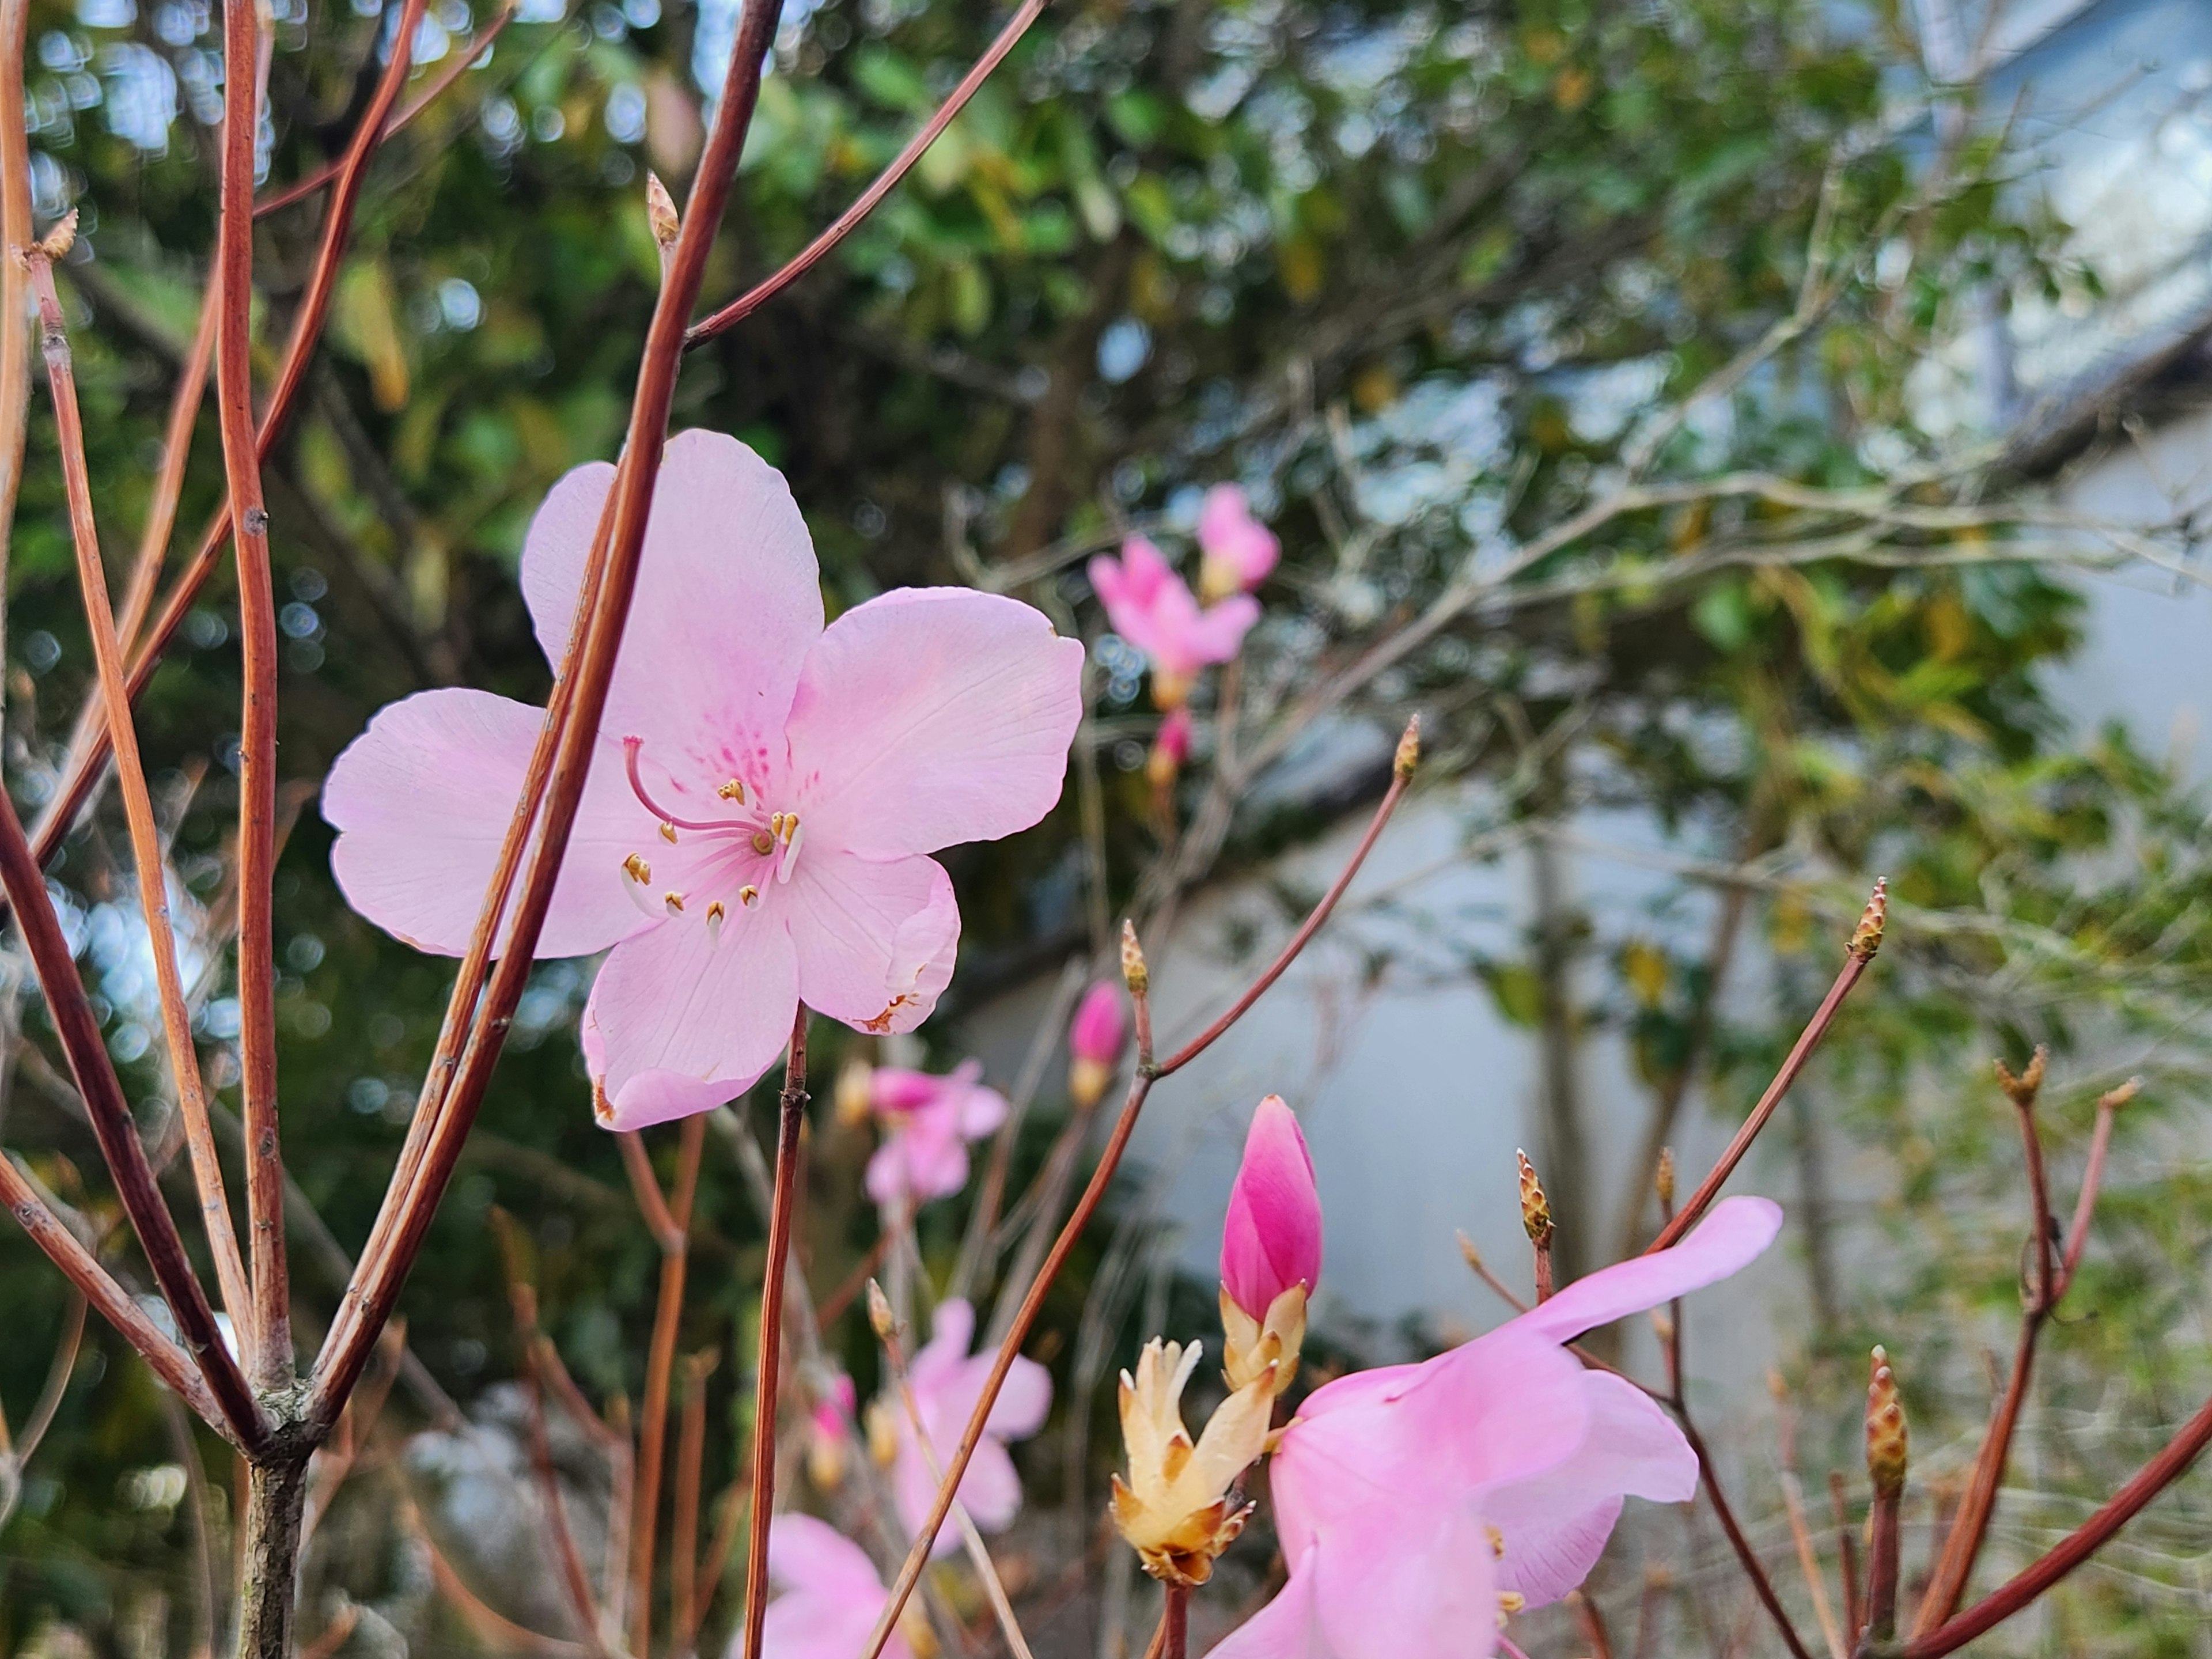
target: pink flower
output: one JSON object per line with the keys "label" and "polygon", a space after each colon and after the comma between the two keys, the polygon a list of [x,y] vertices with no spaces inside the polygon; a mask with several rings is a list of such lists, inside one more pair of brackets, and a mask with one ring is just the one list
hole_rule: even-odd
{"label": "pink flower", "polygon": [[805,1456],[810,1477],[819,1490],[831,1491],[842,1482],[857,1402],[856,1389],[850,1376],[839,1373],[817,1401],[810,1419]]}
{"label": "pink flower", "polygon": [[1280,553],[1278,538],[1251,514],[1245,491],[1233,483],[1215,484],[1205,493],[1197,524],[1197,537],[1202,556],[1200,592],[1211,601],[1257,588],[1276,565]]}
{"label": "pink flower", "polygon": [[1229,1198],[1223,1236],[1220,1278],[1231,1299],[1255,1320],[1263,1319],[1276,1297],[1294,1285],[1310,1291],[1317,1284],[1322,1264],[1322,1216],[1312,1162],[1297,1118],[1279,1096],[1270,1095],[1261,1101],[1252,1117],[1243,1156]]}
{"label": "pink flower", "polygon": [[1115,631],[1150,659],[1154,678],[1154,700],[1161,708],[1172,709],[1182,703],[1200,672],[1207,665],[1229,661],[1237,655],[1243,636],[1261,616],[1259,604],[1246,594],[1237,593],[1202,610],[1188,588],[1149,540],[1136,536],[1125,540],[1119,562],[1103,555],[1091,560],[1088,574]]}
{"label": "pink flower", "polygon": [[[1021,1506],[1022,1487],[1005,1443],[1028,1437],[1042,1427],[1051,1401],[1051,1379],[1042,1364],[1018,1356],[987,1422],[987,1427],[957,1489],[957,1498],[981,1532],[996,1532],[1010,1525]],[[936,1309],[932,1339],[912,1359],[908,1375],[940,1468],[957,1445],[992,1367],[992,1354],[969,1355],[975,1317],[969,1303],[955,1297]],[[895,1504],[908,1534],[916,1534],[927,1520],[937,1490],[902,1406],[894,1397],[884,1408],[896,1425],[896,1446],[891,1473]],[[957,1547],[957,1533],[947,1523],[933,1542],[933,1554],[944,1555]]]}
{"label": "pink flower", "polygon": [[1079,1110],[1095,1105],[1111,1082],[1127,1038],[1127,1025],[1122,987],[1108,981],[1100,981],[1087,990],[1072,1021],[1068,1037],[1071,1059],[1069,1086],[1072,1101]]}
{"label": "pink flower", "polygon": [[[774,1517],[768,1542],[770,1581],[783,1591],[765,1609],[763,1640],[763,1659],[849,1659],[862,1651],[889,1595],[866,1552],[824,1522],[803,1513],[787,1512]],[[884,1650],[884,1659],[914,1659],[913,1649],[896,1626]],[[744,1644],[742,1620],[730,1649],[730,1659],[739,1659]]]}
{"label": "pink flower", "polygon": [[[597,753],[538,951],[549,957],[607,951],[583,1018],[582,1037],[600,1121],[624,1130],[709,1109],[741,1093],[782,1051],[799,1003],[869,1031],[908,1031],[927,1016],[951,974],[960,921],[950,881],[931,851],[1026,829],[1056,803],[1080,708],[1081,649],[1024,604],[958,589],[896,590],[851,609],[824,630],[818,574],[805,526],[781,476],[732,438],[691,430],[669,441]],[[483,691],[427,691],[384,708],[334,765],[323,794],[337,878],[353,908],[418,949],[456,954],[465,949],[542,719],[538,710]],[[542,647],[556,659],[566,645],[583,568],[614,468],[597,463],[571,471],[550,494],[531,526],[520,577]]]}
{"label": "pink flower", "polygon": [[1173,783],[1191,753],[1194,726],[1188,706],[1178,705],[1170,711],[1161,723],[1146,760],[1147,778],[1156,789],[1165,789]]}
{"label": "pink flower", "polygon": [[1283,1436],[1270,1482],[1290,1583],[1268,1606],[1214,1650],[1215,1659],[1474,1659],[1491,1654],[1500,1607],[1549,1603],[1582,1582],[1602,1549],[1627,1496],[1676,1503],[1693,1495],[1698,1464],[1676,1425],[1649,1396],[1614,1375],[1586,1370],[1561,1346],[1584,1331],[1726,1278],[1762,1252],[1780,1227],[1780,1210],[1763,1199],[1725,1200],[1680,1245],[1591,1273],[1527,1314],[1431,1361],[1352,1374],[1313,1393]]}
{"label": "pink flower", "polygon": [[969,1178],[968,1142],[994,1131],[1006,1117],[1007,1103],[998,1092],[981,1085],[981,1061],[970,1060],[945,1076],[888,1067],[877,1068],[871,1079],[873,1108],[888,1132],[866,1168],[866,1191],[878,1204],[914,1203],[958,1192]]}

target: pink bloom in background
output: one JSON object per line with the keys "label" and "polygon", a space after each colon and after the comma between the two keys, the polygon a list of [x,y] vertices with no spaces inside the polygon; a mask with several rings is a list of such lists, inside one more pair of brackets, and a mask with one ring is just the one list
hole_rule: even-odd
{"label": "pink bloom in background", "polygon": [[885,1138],[871,1159],[866,1175],[866,1191],[880,1206],[918,1202],[958,1192],[967,1182],[969,1164],[966,1143],[992,1133],[1006,1120],[1008,1104],[1000,1094],[981,1085],[981,1061],[969,1059],[949,1074],[941,1076],[890,1067],[878,1067],[871,1078],[872,1104],[885,1129]]}
{"label": "pink bloom in background", "polygon": [[[789,1512],[774,1517],[768,1543],[770,1582],[782,1591],[765,1609],[763,1640],[763,1659],[852,1659],[862,1651],[889,1595],[867,1553],[826,1522],[806,1514]],[[883,1650],[884,1659],[915,1659],[911,1647],[896,1626]],[[741,1620],[730,1648],[730,1659],[741,1659],[744,1632]]]}
{"label": "pink bloom in background", "polygon": [[[1081,649],[1027,605],[962,589],[896,590],[852,608],[825,629],[816,557],[783,477],[735,439],[693,430],[671,439],[656,489],[639,578],[588,782],[538,949],[547,958],[611,951],[583,1014],[582,1037],[601,1121],[625,1130],[708,1109],[743,1092],[782,1052],[799,1002],[869,1032],[909,1031],[929,1014],[952,972],[960,921],[950,881],[930,852],[1029,828],[1057,802],[1080,708]],[[386,708],[333,766],[323,793],[337,878],[354,908],[418,949],[458,955],[467,943],[543,718],[538,709],[472,689],[425,691]],[[520,577],[542,648],[556,661],[565,649],[581,577],[614,467],[596,463],[571,471],[550,494],[531,525]]]}
{"label": "pink bloom in background", "polygon": [[1279,562],[1279,538],[1251,514],[1246,493],[1237,485],[1223,483],[1206,489],[1195,529],[1201,554],[1200,594],[1211,601],[1257,588]]}
{"label": "pink bloom in background", "polygon": [[841,1372],[834,1376],[826,1391],[817,1399],[810,1419],[806,1455],[809,1474],[817,1486],[827,1492],[841,1483],[845,1471],[847,1450],[857,1408],[857,1392],[852,1379]]}
{"label": "pink bloom in background", "polygon": [[[997,1532],[1012,1524],[1023,1497],[1018,1477],[1005,1443],[1033,1436],[1045,1422],[1051,1400],[1051,1379],[1042,1364],[1017,1357],[957,1493],[980,1532]],[[992,1368],[991,1352],[969,1357],[975,1316],[969,1303],[954,1297],[937,1306],[931,1340],[913,1357],[908,1374],[939,1468],[958,1443]],[[893,1396],[887,1405],[897,1432],[891,1475],[895,1503],[908,1535],[915,1534],[927,1520],[938,1489],[902,1405]],[[942,1556],[958,1547],[957,1534],[948,1522],[933,1542],[933,1553]]]}
{"label": "pink bloom in background", "polygon": [[1310,1291],[1317,1285],[1322,1263],[1322,1225],[1313,1165],[1297,1119],[1279,1095],[1262,1099],[1252,1117],[1243,1158],[1229,1198],[1223,1232],[1221,1279],[1231,1299],[1255,1320],[1263,1320],[1276,1297],[1296,1284]]}
{"label": "pink bloom in background", "polygon": [[1155,702],[1164,709],[1179,707],[1200,672],[1207,665],[1228,661],[1236,657],[1244,635],[1261,616],[1260,605],[1247,594],[1237,593],[1202,610],[1191,591],[1149,540],[1135,536],[1125,540],[1119,560],[1103,555],[1091,560],[1087,572],[1115,631],[1151,660]]}
{"label": "pink bloom in background", "polygon": [[1089,988],[1077,1009],[1069,1030],[1071,1099],[1080,1110],[1096,1104],[1111,1082],[1128,1035],[1124,988],[1110,981],[1100,981]]}
{"label": "pink bloom in background", "polygon": [[1492,1653],[1500,1595],[1517,1595],[1533,1607],[1558,1600],[1588,1575],[1630,1495],[1662,1502],[1686,1501],[1697,1488],[1697,1462],[1676,1425],[1654,1401],[1621,1378],[1586,1369],[1560,1346],[1588,1330],[1728,1277],[1765,1249],[1781,1224],[1779,1208],[1761,1199],[1725,1200],[1678,1246],[1591,1273],[1527,1314],[1429,1362],[1353,1373],[1314,1392],[1283,1436],[1270,1482],[1290,1583],[1264,1609],[1213,1650],[1216,1659],[1478,1659]]}
{"label": "pink bloom in background", "polygon": [[1188,706],[1179,705],[1169,711],[1159,726],[1146,760],[1147,778],[1156,788],[1164,789],[1173,783],[1191,752],[1194,726]]}

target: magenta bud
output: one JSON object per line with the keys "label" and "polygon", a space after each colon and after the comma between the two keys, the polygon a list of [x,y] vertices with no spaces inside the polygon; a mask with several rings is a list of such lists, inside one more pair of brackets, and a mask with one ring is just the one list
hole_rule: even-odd
{"label": "magenta bud", "polygon": [[1322,1264],[1322,1216],[1311,1159],[1296,1117],[1280,1097],[1270,1095],[1261,1103],[1253,1117],[1242,1163],[1230,1196],[1224,1227],[1220,1278],[1232,1301],[1255,1320],[1263,1320],[1275,1297],[1296,1284],[1311,1291],[1317,1283]]}
{"label": "magenta bud", "polygon": [[871,1103],[877,1113],[887,1117],[906,1115],[936,1099],[944,1088],[945,1079],[934,1075],[898,1067],[876,1067],[869,1079]]}
{"label": "magenta bud", "polygon": [[1085,995],[1073,1017],[1069,1033],[1069,1048],[1073,1057],[1109,1066],[1119,1060],[1127,1036],[1127,1018],[1123,989],[1109,981],[1094,984]]}

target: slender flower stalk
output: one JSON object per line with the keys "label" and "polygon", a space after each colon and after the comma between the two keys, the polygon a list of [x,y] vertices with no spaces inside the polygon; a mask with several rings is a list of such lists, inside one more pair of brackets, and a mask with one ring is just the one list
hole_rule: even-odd
{"label": "slender flower stalk", "polygon": [[675,1188],[665,1200],[640,1146],[629,1170],[663,1257],[641,1412],[635,1512],[630,1571],[631,1618],[630,1651],[647,1653],[650,1638],[659,1511],[665,1453],[667,1415],[687,1279],[690,1221],[703,1149],[704,1119],[692,1117],[681,1127]]}
{"label": "slender flower stalk", "polygon": [[1899,1509],[1908,1470],[1908,1433],[1897,1383],[1884,1349],[1874,1348],[1866,1412],[1866,1451],[1874,1500],[1870,1532],[1867,1638],[1876,1644],[1890,1641],[1895,1632],[1899,1572]]}

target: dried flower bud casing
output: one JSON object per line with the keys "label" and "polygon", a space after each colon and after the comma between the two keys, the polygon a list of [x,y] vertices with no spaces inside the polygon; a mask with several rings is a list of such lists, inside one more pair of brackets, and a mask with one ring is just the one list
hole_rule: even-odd
{"label": "dried flower bud casing", "polygon": [[1655,1191],[1662,1206],[1670,1212],[1674,1201],[1676,1188],[1676,1164],[1672,1147],[1662,1147],[1654,1174]]}
{"label": "dried flower bud casing", "polygon": [[665,250],[672,246],[680,234],[680,218],[674,199],[657,173],[648,169],[647,185],[647,202],[648,222],[657,245]]}
{"label": "dried flower bud casing", "polygon": [[1863,960],[1870,960],[1879,950],[1885,933],[1887,905],[1887,877],[1878,878],[1873,892],[1851,936],[1849,945],[1850,952]]}
{"label": "dried flower bud casing", "polygon": [[1218,1557],[1240,1533],[1251,1509],[1231,1496],[1237,1480],[1265,1449],[1274,1395],[1272,1373],[1257,1377],[1222,1402],[1194,1445],[1182,1419],[1179,1400],[1202,1354],[1200,1345],[1165,1344],[1155,1338],[1141,1352],[1135,1376],[1122,1373],[1118,1401],[1130,1478],[1113,1477],[1111,1510],[1115,1525],[1149,1573],[1166,1583],[1188,1587],[1206,1583]]}
{"label": "dried flower bud casing", "polygon": [[1554,1224],[1548,1200],[1533,1165],[1524,1151],[1516,1150],[1521,1208],[1524,1229],[1532,1244],[1540,1249],[1548,1246],[1553,1236]]}
{"label": "dried flower bud casing", "polygon": [[1908,1468],[1908,1432],[1897,1383],[1884,1348],[1877,1346],[1872,1352],[1872,1362],[1865,1421],[1868,1468],[1874,1490],[1878,1497],[1894,1498],[1902,1493]]}
{"label": "dried flower bud casing", "polygon": [[1121,942],[1121,964],[1123,979],[1132,996],[1140,998],[1149,994],[1149,973],[1143,951],[1132,920],[1124,919]]}
{"label": "dried flower bud casing", "polygon": [[1410,779],[1419,764],[1420,750],[1420,723],[1419,715],[1415,714],[1409,720],[1399,741],[1394,759],[1394,774],[1400,780]]}
{"label": "dried flower bud casing", "polygon": [[1223,1377],[1233,1391],[1273,1372],[1272,1394],[1278,1396],[1289,1388],[1297,1376],[1307,1317],[1307,1296],[1304,1285],[1291,1285],[1272,1300],[1261,1318],[1255,1318],[1237,1304],[1225,1284],[1220,1291],[1219,1305],[1224,1335]]}

